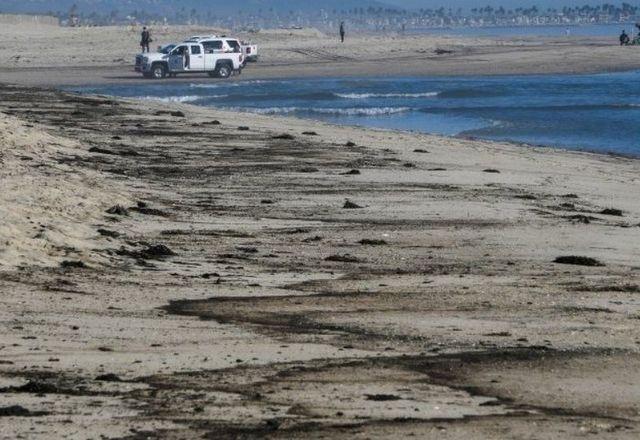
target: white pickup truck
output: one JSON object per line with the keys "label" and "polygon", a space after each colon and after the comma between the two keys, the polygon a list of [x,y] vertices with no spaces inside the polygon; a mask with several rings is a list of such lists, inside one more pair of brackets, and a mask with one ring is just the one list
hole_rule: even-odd
{"label": "white pickup truck", "polygon": [[241,44],[241,48],[244,55],[245,62],[258,62],[258,46],[244,41],[239,44]]}
{"label": "white pickup truck", "polygon": [[180,44],[166,46],[156,53],[143,53],[136,56],[135,71],[142,73],[145,78],[161,79],[167,76],[174,76],[185,73],[207,73],[210,77],[228,78],[235,72],[240,74],[245,62],[244,55],[237,40],[211,36],[206,37],[193,37]]}

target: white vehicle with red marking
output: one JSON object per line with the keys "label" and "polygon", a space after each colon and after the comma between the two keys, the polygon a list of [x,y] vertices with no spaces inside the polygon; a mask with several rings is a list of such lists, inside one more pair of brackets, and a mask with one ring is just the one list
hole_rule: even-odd
{"label": "white vehicle with red marking", "polygon": [[[157,53],[143,53],[136,56],[135,71],[142,73],[145,78],[161,79],[170,76],[174,77],[179,74],[192,73],[207,73],[210,77],[227,78],[235,73],[240,74],[244,65],[245,59],[238,41],[234,39],[214,36],[204,36],[200,37],[193,37],[180,44],[166,46]],[[234,42],[238,46],[234,48]]]}
{"label": "white vehicle with red marking", "polygon": [[242,41],[240,42],[242,50],[244,56],[245,62],[258,62],[258,46],[254,44],[248,42]]}

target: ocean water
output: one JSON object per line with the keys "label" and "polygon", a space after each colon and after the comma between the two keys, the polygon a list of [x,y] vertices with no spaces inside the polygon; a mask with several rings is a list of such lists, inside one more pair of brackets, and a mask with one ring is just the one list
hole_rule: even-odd
{"label": "ocean water", "polygon": [[601,152],[640,156],[640,72],[593,75],[502,76],[494,77],[368,78],[304,79],[237,81],[212,80],[208,82],[187,83],[166,81],[143,84],[76,88],[75,91],[185,103],[261,114],[293,116],[340,124],[414,131],[452,136],[470,137]]}

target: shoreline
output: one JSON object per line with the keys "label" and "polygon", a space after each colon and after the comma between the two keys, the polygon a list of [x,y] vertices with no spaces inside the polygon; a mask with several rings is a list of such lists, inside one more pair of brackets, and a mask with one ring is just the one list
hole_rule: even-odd
{"label": "shoreline", "polygon": [[[271,67],[260,69],[250,65],[240,78],[234,77],[228,81],[277,80],[324,78],[369,78],[383,76],[412,77],[419,78],[432,77],[436,78],[443,77],[487,77],[494,78],[516,76],[540,76],[569,75],[573,76],[590,75],[602,75],[640,71],[640,60],[637,64],[619,68],[608,66],[586,67],[574,70],[561,68],[557,70],[526,68],[521,69],[487,72],[480,68],[462,68],[452,73],[444,67],[426,68],[408,68],[403,70],[366,68],[346,68],[323,66],[321,71],[309,71],[308,67],[303,69]],[[212,83],[211,79],[198,74],[156,81],[145,79],[128,67],[116,66],[81,66],[72,68],[54,67],[4,69],[0,67],[0,84],[10,85],[11,84],[36,87],[73,87],[136,84],[180,84],[189,82],[197,84]]]}
{"label": "shoreline", "polygon": [[[291,115],[271,114],[265,114],[245,109],[236,110],[219,107],[194,104],[187,102],[183,102],[166,100],[161,97],[156,98],[152,97],[134,98],[122,97],[117,95],[99,94],[74,90],[84,86],[70,86],[66,87],[58,87],[61,91],[80,95],[97,97],[106,96],[116,99],[133,100],[140,99],[146,102],[160,102],[168,104],[189,105],[221,112],[236,114],[240,117],[244,115],[262,115],[274,118],[282,118],[285,126],[287,119],[293,119],[302,122],[321,123],[340,127],[353,128],[376,131],[384,131],[397,134],[421,134],[436,137],[511,145],[523,148],[538,148],[549,149],[567,152],[574,152],[623,158],[633,160],[640,160],[640,153],[635,154],[610,151],[600,151],[590,148],[575,146],[576,147],[539,143],[533,143],[509,139],[499,140],[493,140],[471,135],[459,134],[450,135],[418,130],[378,127],[370,127],[365,125],[351,124],[345,124],[334,122],[328,122],[321,119]],[[283,81],[300,79],[302,78],[274,78],[273,81]],[[255,81],[255,79],[241,78],[234,81],[239,82],[248,82]],[[200,82],[190,80],[185,82],[196,84],[204,84]],[[508,75],[515,78],[521,75]]]}

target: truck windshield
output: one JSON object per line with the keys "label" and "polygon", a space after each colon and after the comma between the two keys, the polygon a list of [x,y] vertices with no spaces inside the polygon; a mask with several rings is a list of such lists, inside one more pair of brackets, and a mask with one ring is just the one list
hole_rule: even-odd
{"label": "truck windshield", "polygon": [[172,44],[160,48],[159,52],[163,54],[169,54],[169,51],[170,53],[172,49],[176,47],[176,46]]}

